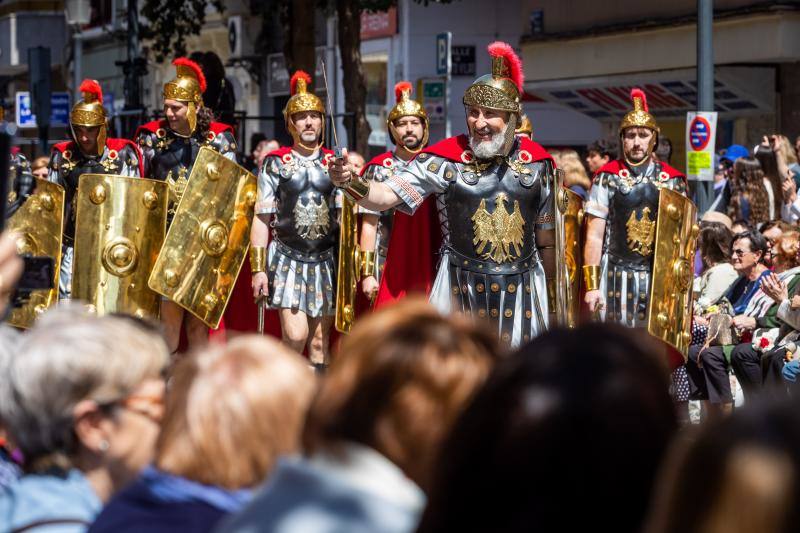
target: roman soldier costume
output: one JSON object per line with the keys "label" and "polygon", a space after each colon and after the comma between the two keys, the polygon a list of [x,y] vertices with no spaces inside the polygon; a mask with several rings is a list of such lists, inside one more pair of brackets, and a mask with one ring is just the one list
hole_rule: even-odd
{"label": "roman soldier costume", "polygon": [[202,94],[206,89],[206,80],[201,68],[194,62],[185,58],[177,58],[172,62],[176,69],[176,77],[165,84],[163,90],[163,97],[188,104],[187,117],[190,129],[188,137],[171,130],[167,120],[152,121],[139,127],[134,137],[144,156],[145,177],[168,182],[170,191],[170,221],[181,198],[200,148],[204,146],[210,147],[231,161],[236,161],[236,143],[232,127],[226,124],[211,121],[205,129],[198,126],[198,112],[203,106]]}
{"label": "roman soldier costume", "polygon": [[312,78],[304,71],[296,71],[290,80],[291,96],[283,111],[287,128],[295,143],[314,151],[310,156],[303,156],[286,146],[268,154],[258,177],[258,198],[255,209],[256,215],[273,215],[269,248],[251,247],[251,272],[267,272],[270,289],[268,305],[275,309],[293,309],[304,313],[309,317],[332,316],[335,312],[334,288],[336,283],[334,262],[339,226],[337,211],[339,196],[328,175],[328,166],[333,156],[332,152],[322,147],[320,139],[314,146],[307,146],[290,118],[299,112],[312,111],[320,113],[324,121],[325,109],[321,100],[308,90]]}
{"label": "roman soldier costume", "polygon": [[[548,324],[548,301],[545,270],[535,236],[536,232],[554,230],[553,200],[554,162],[541,146],[527,138],[519,138],[514,134],[521,117],[522,70],[520,61],[508,43],[493,43],[487,48],[492,58],[492,73],[479,78],[468,87],[463,98],[464,106],[476,106],[508,113],[509,118],[500,154],[489,159],[476,158],[466,134],[446,139],[425,149],[407,166],[392,173],[386,183],[401,198],[398,210],[413,213],[427,197],[434,194],[442,236],[441,256],[429,299],[442,313],[461,312],[489,320],[505,343],[517,345],[544,331]],[[393,244],[385,277],[389,278],[389,268],[415,269],[416,257],[407,256],[401,265],[393,264],[396,235]],[[346,191],[357,199],[368,193],[369,181],[349,181]]]}
{"label": "roman soldier costume", "polygon": [[98,81],[87,79],[81,83],[82,100],[75,105],[70,114],[70,126],[75,139],[75,126],[98,127],[97,140],[97,152],[89,154],[84,153],[75,140],[59,143],[53,147],[49,164],[49,179],[65,188],[65,201],[63,249],[59,282],[59,293],[61,298],[69,298],[71,294],[72,268],[73,251],[75,238],[76,207],[75,203],[80,177],[85,174],[99,174],[142,177],[142,157],[137,147],[131,141],[124,139],[107,138],[107,118],[103,103],[103,94]]}
{"label": "roman soldier costume", "polygon": [[[646,128],[654,132],[646,156],[641,162],[634,164],[625,157],[608,163],[596,172],[585,210],[585,214],[606,220],[602,259],[599,265],[586,264],[583,268],[585,290],[598,289],[606,302],[599,314],[605,321],[614,322],[633,327],[648,327],[649,311],[656,248],[657,220],[662,189],[671,190],[686,196],[686,179],[683,174],[665,163],[653,160],[651,155],[659,134],[659,128],[653,115],[649,112],[644,92],[635,88],[631,94],[633,109],[624,116],[619,128],[620,137],[631,127]],[[672,239],[671,234],[663,237]]]}
{"label": "roman soldier costume", "polygon": [[[395,121],[403,117],[409,116],[418,117],[422,122],[424,131],[419,148],[415,151],[408,150],[414,153],[421,152],[428,143],[429,133],[429,125],[427,115],[423,106],[411,98],[412,86],[409,81],[401,81],[395,85],[396,103],[387,116],[387,126],[392,140],[395,145],[399,145],[403,142],[395,127]],[[379,215],[375,246],[374,250],[361,250],[361,276],[374,276],[379,280],[387,256],[390,237],[395,215],[395,209],[390,209],[380,213],[364,208],[358,210],[363,214]],[[397,156],[396,152],[386,152],[375,157],[367,163],[362,172],[362,178],[377,182],[384,182],[394,173],[406,167],[410,162]]]}

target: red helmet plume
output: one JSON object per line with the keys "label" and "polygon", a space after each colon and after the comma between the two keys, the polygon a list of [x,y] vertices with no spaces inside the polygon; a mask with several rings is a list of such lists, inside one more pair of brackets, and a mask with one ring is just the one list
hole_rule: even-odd
{"label": "red helmet plume", "polygon": [[488,45],[487,50],[491,57],[500,57],[504,58],[509,70],[509,77],[517,87],[521,94],[523,91],[524,75],[521,61],[510,45],[504,42],[497,41]]}
{"label": "red helmet plume", "polygon": [[292,95],[296,94],[297,88],[297,84],[298,80],[302,79],[306,83],[306,87],[309,87],[311,85],[312,79],[310,75],[304,71],[298,69],[292,76],[290,82],[290,94]]}
{"label": "red helmet plume", "polygon": [[176,58],[172,63],[175,67],[182,66],[191,69],[194,73],[199,85],[201,93],[204,93],[206,91],[207,85],[206,79],[202,70],[200,66],[195,62],[187,58],[183,57],[181,58]]}
{"label": "red helmet plume", "polygon": [[96,101],[102,104],[103,102],[103,95],[102,90],[99,84],[96,80],[90,79],[84,79],[79,87],[79,91],[83,93],[87,93],[93,95]]}
{"label": "red helmet plume", "polygon": [[638,88],[633,88],[631,91],[631,102],[635,102],[636,97],[640,99],[642,104],[642,108],[645,112],[649,112],[649,109],[646,96],[642,89]]}
{"label": "red helmet plume", "polygon": [[401,81],[396,84],[394,89],[396,101],[398,103],[401,101],[403,92],[408,91],[410,95],[412,91],[412,84],[408,81]]}

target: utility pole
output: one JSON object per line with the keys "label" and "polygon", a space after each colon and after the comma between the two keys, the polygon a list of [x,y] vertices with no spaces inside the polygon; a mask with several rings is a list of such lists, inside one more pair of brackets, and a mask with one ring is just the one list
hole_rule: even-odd
{"label": "utility pole", "polygon": [[[697,9],[698,13],[697,30],[697,111],[714,112],[714,70],[713,47],[713,0],[697,0]],[[698,206],[698,212],[703,213],[709,208],[714,199],[713,181],[696,181],[695,199]]]}

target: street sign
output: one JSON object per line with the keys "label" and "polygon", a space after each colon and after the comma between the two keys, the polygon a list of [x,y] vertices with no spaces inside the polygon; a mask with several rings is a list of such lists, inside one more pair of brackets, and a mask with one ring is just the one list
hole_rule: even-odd
{"label": "street sign", "polygon": [[[280,53],[267,54],[267,93],[268,97],[287,96],[290,92],[290,75],[287,69],[284,55]],[[309,87],[309,92],[320,93],[324,92],[324,87],[321,64],[325,59],[326,49],[323,45],[315,48],[315,69],[313,73],[313,87]]]}
{"label": "street sign", "polygon": [[430,123],[441,123],[445,121],[446,115],[445,96],[446,94],[445,81],[441,79],[422,79],[422,102]]}
{"label": "street sign", "polygon": [[448,76],[451,71],[451,54],[452,32],[447,32],[436,35],[436,56],[437,74],[443,76]]}
{"label": "street sign", "polygon": [[[56,92],[51,94],[50,104],[50,127],[67,127],[69,122],[70,102],[70,97],[68,92]],[[28,91],[15,93],[15,102],[16,122],[19,128],[37,128],[36,115],[32,113],[30,94]]]}
{"label": "street sign", "polygon": [[476,47],[473,45],[455,45],[451,47],[452,67],[452,76],[465,76],[474,77],[476,74]]}
{"label": "street sign", "polygon": [[711,135],[711,127],[707,119],[701,116],[696,116],[690,121],[689,132],[689,141],[693,150],[698,151],[704,150],[710,141]]}
{"label": "street sign", "polygon": [[714,176],[714,169],[713,165],[714,159],[717,112],[687,112],[686,144],[687,168],[687,178],[692,180],[705,181],[712,181]]}

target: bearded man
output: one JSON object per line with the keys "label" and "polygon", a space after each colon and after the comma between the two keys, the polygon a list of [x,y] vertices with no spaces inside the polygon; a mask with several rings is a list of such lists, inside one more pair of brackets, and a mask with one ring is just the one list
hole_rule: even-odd
{"label": "bearded man", "polygon": [[686,178],[677,170],[653,157],[653,149],[657,143],[659,131],[655,118],[649,113],[644,92],[635,88],[631,93],[634,109],[624,116],[618,130],[624,158],[611,161],[599,169],[595,175],[585,210],[587,217],[587,232],[584,250],[584,273],[585,300],[591,312],[598,314],[605,320],[633,327],[646,327],[655,241],[660,189],[667,188],[686,195]]}
{"label": "bearded man", "polygon": [[[520,61],[508,43],[489,44],[488,51],[492,58],[492,73],[476,79],[463,96],[469,134],[446,139],[423,150],[409,165],[397,170],[384,182],[373,182],[356,176],[351,168],[339,159],[332,164],[331,178],[362,206],[379,212],[397,206],[398,210],[413,213],[429,195],[435,195],[442,233],[441,258],[429,298],[442,313],[463,312],[489,321],[504,342],[513,346],[529,339],[547,329],[549,308],[546,286],[545,263],[551,273],[554,266],[553,160],[537,143],[514,135],[520,119],[523,75]],[[406,256],[406,269],[417,269],[418,257]],[[390,264],[395,250],[390,250]]]}
{"label": "bearded man", "polygon": [[297,71],[291,78],[291,96],[283,112],[287,129],[293,139],[293,144],[270,153],[266,158],[258,178],[258,198],[251,233],[250,259],[254,298],[264,297],[271,308],[278,309],[283,341],[300,354],[306,347],[312,363],[320,370],[327,366],[329,355],[329,334],[335,314],[334,276],[334,253],[339,231],[337,208],[338,192],[328,176],[328,166],[333,154],[322,146],[325,110],[321,100],[308,89],[312,78],[304,71]]}
{"label": "bearded man", "polygon": [[[396,150],[378,155],[369,162],[361,173],[364,179],[383,183],[394,173],[407,166],[410,162],[427,144],[429,133],[428,117],[423,106],[411,98],[412,84],[407,81],[401,81],[395,85],[396,104],[387,115],[387,125]],[[396,209],[390,209],[381,213],[362,208],[360,235],[362,290],[366,297],[373,301],[378,291],[380,276],[387,257],[389,242]]]}

